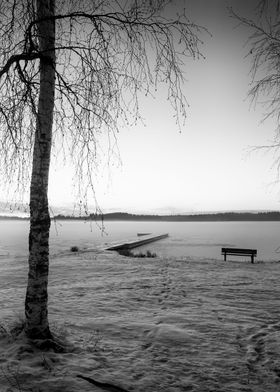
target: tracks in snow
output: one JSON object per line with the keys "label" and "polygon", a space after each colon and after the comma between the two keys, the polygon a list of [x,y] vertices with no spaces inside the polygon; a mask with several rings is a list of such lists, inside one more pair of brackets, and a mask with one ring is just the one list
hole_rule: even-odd
{"label": "tracks in snow", "polygon": [[265,378],[273,378],[276,383],[280,383],[280,358],[279,354],[280,350],[280,323],[269,322],[263,325],[254,327],[248,329],[240,328],[239,332],[237,335],[237,342],[239,349],[244,361],[244,363],[248,370],[248,383],[254,383],[263,382]]}

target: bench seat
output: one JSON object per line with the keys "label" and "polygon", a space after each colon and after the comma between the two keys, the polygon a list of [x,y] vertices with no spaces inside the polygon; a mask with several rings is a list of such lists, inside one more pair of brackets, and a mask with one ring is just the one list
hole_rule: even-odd
{"label": "bench seat", "polygon": [[222,248],[221,253],[222,251],[222,255],[224,255],[224,261],[226,261],[226,257],[227,255],[242,256],[251,256],[251,263],[254,263],[254,257],[258,256],[257,255],[257,251],[256,249],[252,249],[234,248]]}

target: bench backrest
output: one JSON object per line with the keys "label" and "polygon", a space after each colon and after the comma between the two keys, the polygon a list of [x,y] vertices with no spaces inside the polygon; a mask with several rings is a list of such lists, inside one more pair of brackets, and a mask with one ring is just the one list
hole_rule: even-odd
{"label": "bench backrest", "polygon": [[243,254],[257,255],[257,250],[255,249],[251,249],[233,248],[222,248],[222,253]]}

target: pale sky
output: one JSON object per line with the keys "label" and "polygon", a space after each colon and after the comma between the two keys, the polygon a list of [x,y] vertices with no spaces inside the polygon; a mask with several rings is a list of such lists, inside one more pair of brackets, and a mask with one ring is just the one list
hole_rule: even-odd
{"label": "pale sky", "polygon": [[[186,62],[184,70],[187,81],[184,85],[184,92],[190,105],[187,121],[181,134],[176,126],[172,110],[167,101],[164,90],[160,90],[155,99],[149,98],[143,100],[141,112],[145,119],[146,126],[140,124],[130,129],[122,129],[117,137],[121,163],[114,159],[109,170],[105,158],[97,174],[95,188],[98,202],[104,212],[113,211],[123,211],[135,213],[184,213],[204,211],[243,210],[274,210],[280,208],[280,197],[276,169],[272,167],[274,158],[272,154],[261,152],[250,152],[252,147],[270,144],[276,124],[272,120],[262,123],[263,107],[250,107],[250,101],[246,99],[250,80],[250,61],[244,58],[249,48],[244,48],[247,32],[243,29],[234,27],[237,23],[228,16],[227,6],[231,5],[239,12],[244,12],[248,17],[259,0],[252,1],[192,0],[187,2],[190,18],[199,24],[206,26],[213,36],[203,35],[204,44],[201,49],[206,59]],[[52,205],[71,206],[75,202],[72,184],[72,175],[69,168],[57,169],[51,176],[49,197]]]}

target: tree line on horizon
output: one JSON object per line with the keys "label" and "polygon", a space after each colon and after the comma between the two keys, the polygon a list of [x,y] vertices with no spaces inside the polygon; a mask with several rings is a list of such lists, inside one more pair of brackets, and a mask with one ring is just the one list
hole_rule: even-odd
{"label": "tree line on horizon", "polygon": [[215,213],[182,215],[178,214],[174,215],[132,214],[129,213],[119,212],[103,214],[91,214],[87,216],[74,217],[60,214],[55,216],[54,219],[69,220],[73,219],[78,220],[87,220],[108,221],[112,220],[137,221],[162,221],[179,222],[220,221],[280,221],[280,211],[269,211],[267,212],[259,212],[255,213],[249,212],[231,212]]}
{"label": "tree line on horizon", "polygon": [[[208,221],[212,222],[227,221],[280,221],[280,211],[268,211],[266,212],[227,212],[213,213],[191,214],[176,214],[168,215],[146,214],[134,214],[123,212],[118,212],[99,214],[79,215],[79,216],[59,214],[55,215],[50,219],[54,220],[75,220],[104,221],[102,222],[111,221],[147,221],[191,222],[203,222]],[[0,220],[30,220],[28,216],[24,217],[14,216],[0,215]]]}

